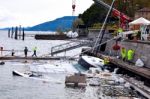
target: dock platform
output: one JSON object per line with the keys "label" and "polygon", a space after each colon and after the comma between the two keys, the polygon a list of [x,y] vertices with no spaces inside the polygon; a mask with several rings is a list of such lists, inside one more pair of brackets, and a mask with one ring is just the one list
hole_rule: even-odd
{"label": "dock platform", "polygon": [[98,57],[102,58],[107,57],[111,58],[110,59],[110,63],[114,64],[115,65],[120,68],[124,69],[125,70],[129,72],[127,73],[132,73],[135,75],[133,76],[140,77],[140,80],[142,77],[142,81],[143,80],[145,85],[150,86],[150,69],[145,67],[138,67],[133,64],[129,64],[128,62],[124,62],[124,61],[115,57],[102,55],[103,54],[98,54]]}
{"label": "dock platform", "polygon": [[111,64],[112,63],[118,66],[119,67],[123,68],[127,70],[135,73],[136,74],[146,78],[150,80],[150,69],[148,68],[142,67],[138,67],[134,65],[127,64],[127,63],[122,61],[122,60],[115,58],[111,60]]}
{"label": "dock platform", "polygon": [[16,56],[12,57],[0,57],[0,60],[57,60],[64,59],[75,60],[75,58],[73,58],[65,56],[61,56],[51,57],[53,56],[47,57],[25,57]]}

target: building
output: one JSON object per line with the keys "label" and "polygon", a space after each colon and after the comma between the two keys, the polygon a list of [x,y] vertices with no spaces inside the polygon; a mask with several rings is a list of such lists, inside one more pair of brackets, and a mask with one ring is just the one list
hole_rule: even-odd
{"label": "building", "polygon": [[86,37],[88,34],[88,28],[84,25],[78,25],[76,30],[79,35],[79,37]]}
{"label": "building", "polygon": [[135,14],[135,19],[142,17],[146,18],[146,19],[150,20],[150,8],[146,8],[145,6],[145,8],[138,10]]}

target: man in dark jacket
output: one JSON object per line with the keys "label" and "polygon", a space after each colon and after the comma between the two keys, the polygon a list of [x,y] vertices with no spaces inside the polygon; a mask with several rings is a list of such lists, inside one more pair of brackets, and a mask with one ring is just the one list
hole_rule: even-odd
{"label": "man in dark jacket", "polygon": [[24,50],[25,57],[27,57],[28,49],[26,46]]}

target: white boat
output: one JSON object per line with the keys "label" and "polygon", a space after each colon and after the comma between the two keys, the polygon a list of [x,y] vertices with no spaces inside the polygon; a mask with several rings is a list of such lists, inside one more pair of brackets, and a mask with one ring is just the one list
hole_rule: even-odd
{"label": "white boat", "polygon": [[13,69],[12,74],[15,76],[28,77],[36,77],[43,76],[41,74],[31,73],[33,72],[23,73],[22,73],[18,71],[14,70]]}
{"label": "white boat", "polygon": [[12,73],[14,76],[18,76],[25,77],[30,77],[31,74],[27,74],[19,72],[15,70],[13,70]]}
{"label": "white boat", "polygon": [[104,65],[104,60],[101,59],[93,56],[89,56],[85,55],[83,56],[81,56],[78,62],[80,65],[86,68],[95,67],[97,68],[105,66]]}

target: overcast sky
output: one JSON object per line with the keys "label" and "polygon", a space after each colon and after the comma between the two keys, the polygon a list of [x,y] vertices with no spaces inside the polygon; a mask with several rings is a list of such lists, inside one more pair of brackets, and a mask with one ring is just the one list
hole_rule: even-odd
{"label": "overcast sky", "polygon": [[[0,0],[0,28],[10,26],[22,25],[23,26],[31,26],[44,22],[56,19],[57,18],[64,16],[71,16],[72,14],[72,0]],[[82,13],[93,4],[93,0],[76,0],[76,9],[75,13],[76,17],[79,13]]]}

